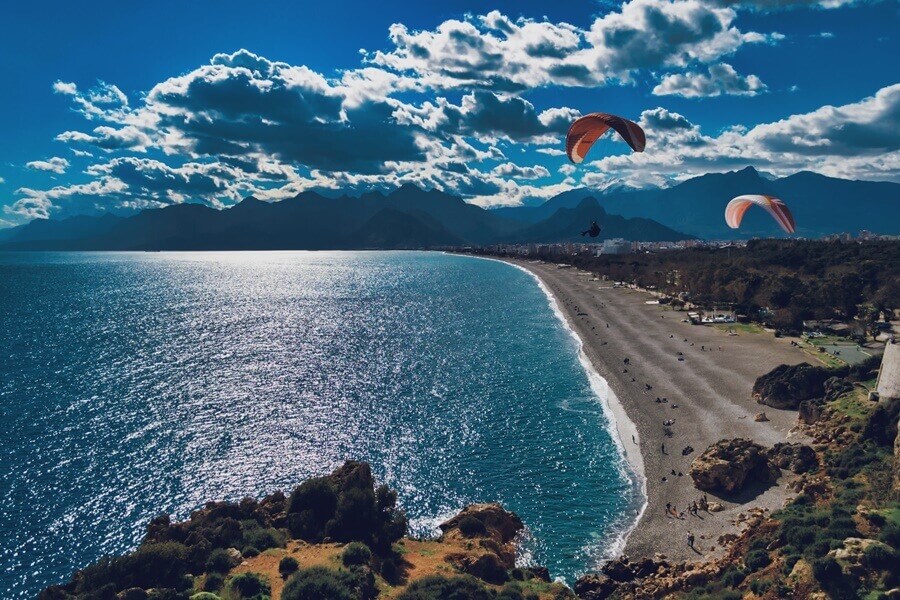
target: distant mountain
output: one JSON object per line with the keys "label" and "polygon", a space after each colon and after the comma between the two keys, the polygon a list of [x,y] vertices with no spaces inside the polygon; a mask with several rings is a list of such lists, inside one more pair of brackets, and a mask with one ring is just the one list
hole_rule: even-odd
{"label": "distant mountain", "polygon": [[[785,178],[775,178],[768,174],[761,174],[750,166],[740,171],[699,176],[667,189],[610,192],[595,196],[607,211],[627,217],[651,218],[669,227],[707,239],[724,239],[762,237],[785,237],[784,233],[765,211],[750,209],[745,216],[740,230],[731,230],[724,222],[724,209],[730,199],[741,194],[762,194],[773,195],[785,201],[795,218],[798,236],[814,238],[844,231],[855,233],[862,229],[884,234],[900,234],[900,184],[836,179],[804,171]],[[503,209],[505,218],[529,221],[541,207]],[[580,192],[590,196],[589,190],[573,190],[548,201],[547,205],[568,204]]]}
{"label": "distant mountain", "polygon": [[80,216],[58,221],[37,220],[8,232],[0,241],[0,249],[108,250],[367,249],[404,249],[520,242],[584,241],[578,233],[599,218],[606,229],[602,237],[625,237],[629,239],[653,241],[684,239],[688,237],[647,219],[627,219],[607,214],[593,198],[573,203],[577,196],[573,193],[542,209],[549,215],[533,224],[506,218],[496,211],[489,211],[439,191],[426,191],[414,186],[404,186],[387,195],[372,193],[357,197],[326,198],[314,192],[305,192],[286,200],[270,203],[251,197],[226,210],[216,210],[204,205],[188,203],[143,211],[131,217],[106,215],[99,217]]}
{"label": "distant mountain", "polygon": [[[628,219],[618,215],[608,215],[595,198],[589,197],[582,200],[575,208],[561,208],[547,219],[527,227],[511,236],[510,241],[527,243],[568,242],[598,242],[605,239],[616,238],[641,241],[671,241],[687,239],[691,237],[671,229],[651,219],[637,218]],[[581,231],[586,230],[593,220],[597,220],[603,229],[597,238],[581,237]]]}

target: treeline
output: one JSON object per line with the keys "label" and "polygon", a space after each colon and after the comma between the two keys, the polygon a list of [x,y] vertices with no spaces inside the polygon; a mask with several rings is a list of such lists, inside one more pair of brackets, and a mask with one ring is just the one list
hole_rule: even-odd
{"label": "treeline", "polygon": [[[847,322],[856,319],[864,333],[872,333],[876,320],[900,307],[900,242],[891,241],[858,243],[781,240],[753,240],[743,248],[701,248],[645,254],[594,256],[576,256],[565,259],[577,267],[607,276],[613,280],[631,282],[645,288],[653,287],[672,296],[707,306],[719,304],[733,305],[738,312],[777,328],[799,330],[804,320],[836,319]],[[556,257],[535,254],[533,258],[560,260]]]}

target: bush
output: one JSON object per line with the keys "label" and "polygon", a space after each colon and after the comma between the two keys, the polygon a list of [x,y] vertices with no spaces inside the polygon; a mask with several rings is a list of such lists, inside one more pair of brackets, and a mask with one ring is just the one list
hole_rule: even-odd
{"label": "bush", "polygon": [[467,516],[460,519],[459,526],[460,532],[466,537],[472,537],[485,535],[487,532],[485,525],[480,519],[472,516]]}
{"label": "bush", "polygon": [[365,544],[358,542],[353,542],[346,546],[342,553],[342,561],[345,566],[362,565],[367,564],[371,558],[371,551]]}
{"label": "bush", "polygon": [[235,576],[228,581],[227,588],[230,593],[236,594],[238,598],[245,599],[254,599],[259,596],[267,596],[271,594],[271,589],[267,581],[257,573],[247,572]]}
{"label": "bush", "polygon": [[338,502],[338,496],[328,477],[321,477],[308,480],[297,487],[291,495],[288,506],[289,520],[289,528],[294,536],[313,542],[318,542],[322,540],[326,525],[332,518]]}
{"label": "bush", "polygon": [[175,542],[145,544],[132,554],[112,559],[105,558],[82,571],[82,578],[78,583],[76,592],[83,593],[99,589],[109,585],[118,591],[131,587],[150,588],[167,588],[182,589],[187,571],[187,551],[185,545]]}
{"label": "bush", "polygon": [[242,540],[244,546],[254,547],[261,551],[273,548],[280,548],[286,546],[286,540],[284,534],[276,529],[272,528],[262,528],[255,522],[243,522],[244,530]]}
{"label": "bush", "polygon": [[299,567],[298,561],[294,558],[290,556],[283,557],[279,563],[279,572],[283,579],[287,579],[291,575],[297,571]]}
{"label": "bush", "polygon": [[261,553],[257,548],[252,546],[248,546],[243,549],[241,553],[244,558],[252,558],[257,556]]}
{"label": "bush", "polygon": [[764,568],[770,564],[771,560],[767,551],[763,549],[757,549],[749,552],[745,559],[746,566],[753,572],[759,571],[760,569]]}
{"label": "bush", "polygon": [[358,600],[358,595],[356,580],[350,573],[335,571],[322,567],[312,567],[314,568],[300,570],[291,576],[286,583],[282,593],[282,600],[318,600],[326,598],[330,600]]}
{"label": "bush", "polygon": [[201,593],[194,594],[190,596],[190,600],[221,600],[220,596],[209,592],[199,592]]}
{"label": "bush", "polygon": [[219,548],[213,550],[208,559],[206,565],[206,571],[210,573],[227,573],[231,567],[231,558],[229,554],[225,549]]}
{"label": "bush", "polygon": [[878,570],[885,570],[897,564],[898,557],[892,549],[883,545],[878,544],[874,544],[867,547],[864,552],[863,559],[863,564],[868,568]]}
{"label": "bush", "polygon": [[[746,577],[746,571],[742,569],[730,568],[722,574],[721,580],[724,585],[728,587],[734,588],[740,585]],[[755,571],[759,569],[751,569]]]}
{"label": "bush", "polygon": [[492,600],[493,594],[476,579],[470,576],[458,576],[454,577],[430,576],[411,583],[402,594],[398,595],[397,600],[424,600],[447,599],[483,600]]}
{"label": "bush", "polygon": [[218,573],[208,573],[205,578],[203,590],[209,592],[214,592],[220,590],[224,585],[224,578],[222,574]]}
{"label": "bush", "polygon": [[812,566],[813,573],[817,580],[826,587],[838,583],[842,577],[841,567],[834,558],[828,557],[823,557],[813,561]]}

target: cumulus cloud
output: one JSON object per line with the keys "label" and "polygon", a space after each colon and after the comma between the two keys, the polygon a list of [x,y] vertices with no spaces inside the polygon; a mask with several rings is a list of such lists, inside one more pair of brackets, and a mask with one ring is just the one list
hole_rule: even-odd
{"label": "cumulus cloud", "polygon": [[731,65],[724,63],[709,66],[707,74],[695,73],[685,73],[671,74],[665,77],[653,90],[653,95],[676,95],[688,98],[709,97],[724,95],[753,96],[766,92],[767,87],[756,75],[740,76]]}
{"label": "cumulus cloud", "polygon": [[499,138],[521,142],[540,142],[555,138],[564,133],[572,120],[581,114],[570,108],[550,109],[539,113],[529,101],[516,96],[505,96],[485,91],[476,91],[463,97],[460,105],[455,105],[442,98],[437,99],[436,103],[427,102],[420,107],[408,105],[399,106],[394,114],[399,123],[420,126],[423,130],[443,135],[463,135],[486,139]]}
{"label": "cumulus cloud", "polygon": [[780,37],[740,31],[733,24],[737,15],[733,9],[698,0],[633,0],[622,4],[621,9],[596,18],[587,31],[568,24],[521,18],[515,21],[496,11],[483,16],[444,21],[433,30],[413,31],[401,24],[391,25],[390,36],[394,49],[366,54],[367,62],[406,75],[405,86],[426,89],[480,88],[509,93],[544,86],[601,86],[612,80],[629,81],[634,71],[685,66],[692,61],[711,62],[732,53],[744,44],[776,41]]}
{"label": "cumulus cloud", "polygon": [[528,167],[519,166],[511,162],[507,162],[497,166],[493,169],[493,173],[502,177],[521,179],[527,179],[529,180],[547,177],[551,174],[546,168],[540,165],[536,165]]}
{"label": "cumulus cloud", "polygon": [[642,112],[640,122],[649,139],[647,152],[607,157],[591,163],[592,170],[583,178],[582,183],[605,181],[617,176],[634,185],[667,185],[675,181],[710,172],[718,172],[750,163],[777,175],[787,175],[802,170],[810,170],[834,177],[900,181],[900,83],[880,89],[874,96],[841,107],[826,106],[808,113],[795,115],[773,123],[764,123],[749,129],[731,128],[716,136],[704,135],[698,126],[682,115],[659,108]]}
{"label": "cumulus cloud", "polygon": [[47,160],[43,160],[33,161],[26,163],[26,167],[35,170],[52,172],[58,174],[64,174],[70,163],[65,158],[54,157]]}

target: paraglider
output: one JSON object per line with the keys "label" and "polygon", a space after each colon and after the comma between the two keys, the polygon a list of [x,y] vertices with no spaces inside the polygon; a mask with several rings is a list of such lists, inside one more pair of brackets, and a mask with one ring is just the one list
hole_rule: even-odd
{"label": "paraglider", "polygon": [[582,236],[588,235],[593,238],[597,237],[601,233],[601,228],[598,224],[597,221],[593,221],[590,227],[586,230],[581,232]]}
{"label": "paraglider", "polygon": [[779,199],[771,196],[761,195],[741,195],[731,200],[725,210],[725,220],[730,228],[735,229],[739,227],[745,212],[752,205],[761,206],[774,218],[786,233],[795,233],[795,224],[793,216],[784,203]]}
{"label": "paraglider", "polygon": [[645,134],[639,125],[621,117],[604,113],[591,113],[578,119],[570,126],[566,139],[566,152],[570,161],[577,164],[581,163],[594,143],[611,128],[615,130],[635,152],[643,152],[646,144]]}

